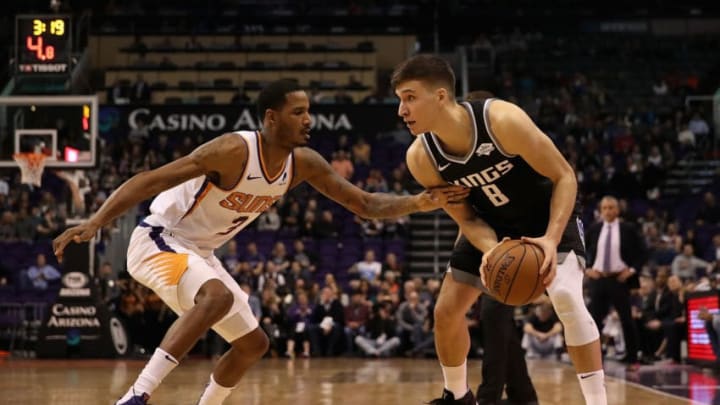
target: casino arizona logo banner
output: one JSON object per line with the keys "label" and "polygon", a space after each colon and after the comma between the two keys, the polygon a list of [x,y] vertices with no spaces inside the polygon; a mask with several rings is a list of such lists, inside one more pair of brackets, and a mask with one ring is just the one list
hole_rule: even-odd
{"label": "casino arizona logo banner", "polygon": [[[170,136],[196,136],[200,134],[214,136],[241,130],[259,130],[262,124],[256,116],[255,105],[149,105],[147,106],[100,106],[99,131],[101,136],[121,135],[126,136],[129,131],[138,127],[140,120],[144,123],[152,134],[166,134]],[[344,133],[374,134],[380,131],[393,131],[400,120],[395,105],[320,105],[311,105],[312,135],[336,135]]]}

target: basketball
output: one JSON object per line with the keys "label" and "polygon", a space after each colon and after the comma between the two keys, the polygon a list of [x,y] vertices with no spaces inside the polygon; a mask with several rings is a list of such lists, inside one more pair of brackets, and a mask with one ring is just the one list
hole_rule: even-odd
{"label": "basketball", "polygon": [[533,244],[525,243],[520,240],[507,240],[496,247],[488,258],[485,273],[486,286],[494,298],[507,305],[518,306],[527,304],[539,297],[545,290],[539,270],[544,259],[544,255],[541,248]]}

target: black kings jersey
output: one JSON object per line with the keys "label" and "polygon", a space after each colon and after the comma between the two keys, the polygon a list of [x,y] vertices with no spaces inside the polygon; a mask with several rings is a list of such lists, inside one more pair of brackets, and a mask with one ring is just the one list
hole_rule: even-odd
{"label": "black kings jersey", "polygon": [[[539,237],[545,233],[549,219],[553,183],[547,178],[539,174],[520,156],[507,154],[495,139],[487,121],[487,109],[493,98],[461,103],[469,112],[474,127],[472,148],[466,156],[454,156],[444,151],[439,139],[432,133],[422,134],[422,142],[443,179],[449,183],[471,187],[469,202],[480,217],[496,230],[499,238],[506,236],[517,238],[521,236]],[[563,237],[565,249],[574,249],[579,256],[584,250],[580,241],[581,225],[577,219],[579,208],[577,203],[568,227],[575,235],[568,247],[568,229]]]}

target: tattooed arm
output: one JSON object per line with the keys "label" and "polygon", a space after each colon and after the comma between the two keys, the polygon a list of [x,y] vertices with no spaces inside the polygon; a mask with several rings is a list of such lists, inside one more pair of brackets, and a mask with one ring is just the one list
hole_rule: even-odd
{"label": "tattooed arm", "polygon": [[406,215],[415,212],[433,210],[463,199],[467,196],[468,191],[461,187],[455,186],[447,186],[425,191],[419,194],[410,196],[400,196],[384,193],[369,193],[355,186],[337,174],[323,157],[313,150],[308,148],[296,148],[295,153],[297,171],[293,186],[306,181],[323,195],[335,201],[354,213],[365,218],[391,218]]}
{"label": "tattooed arm", "polygon": [[239,136],[226,134],[210,141],[200,146],[188,155],[155,169],[139,173],[130,178],[114,191],[98,210],[85,222],[79,225],[68,229],[53,241],[55,254],[61,261],[65,246],[72,241],[78,242],[90,240],[95,234],[97,230],[139,203],[185,181],[204,175],[210,175],[220,181],[231,183],[231,179],[223,179],[221,175],[227,167],[239,167],[241,171],[244,164],[239,166],[236,162],[247,160],[247,146]]}

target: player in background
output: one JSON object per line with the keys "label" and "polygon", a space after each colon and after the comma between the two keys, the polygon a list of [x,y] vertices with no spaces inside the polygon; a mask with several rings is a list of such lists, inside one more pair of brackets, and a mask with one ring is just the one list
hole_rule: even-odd
{"label": "player in background", "polygon": [[[522,239],[541,247],[545,256],[540,271],[557,314],[564,326],[565,340],[587,405],[607,405],[598,329],[584,304],[582,289],[583,270],[585,263],[582,229],[576,197],[577,185],[573,170],[549,138],[539,130],[525,112],[513,104],[496,99],[490,99],[459,103],[455,101],[455,77],[451,67],[444,59],[435,56],[417,55],[399,64],[393,73],[391,83],[400,101],[398,112],[415,138],[407,152],[407,165],[415,178],[424,188],[454,183],[471,187],[470,197],[462,204],[445,207],[446,212],[457,222],[465,239],[483,253],[482,268],[500,238]],[[430,402],[434,404],[476,404],[475,398],[467,385],[466,359],[470,344],[464,315],[481,293],[481,268],[470,272],[450,267],[443,283],[435,309],[435,342],[445,381],[442,397]]]}
{"label": "player in background", "polygon": [[367,193],[340,177],[316,151],[305,147],[310,137],[309,96],[293,81],[279,79],[262,90],[257,101],[258,114],[264,124],[261,132],[242,131],[223,135],[200,146],[188,155],[155,169],[135,175],[118,188],[89,220],[67,230],[54,240],[54,251],[60,261],[67,243],[87,241],[103,226],[140,202],[156,195],[150,208],[151,213],[134,230],[128,250],[128,272],[137,280],[154,291],[179,315],[137,379],[117,404],[122,405],[144,405],[162,381],[205,333],[211,328],[232,345],[218,361],[199,400],[200,405],[221,404],[230,394],[248,368],[262,357],[268,348],[268,340],[249,308],[248,297],[227,272],[213,252],[249,224],[290,189],[306,181],[320,192],[363,218],[399,217],[413,212],[432,210],[467,197],[466,187],[452,186],[425,191],[417,195],[402,197],[379,193]]}

